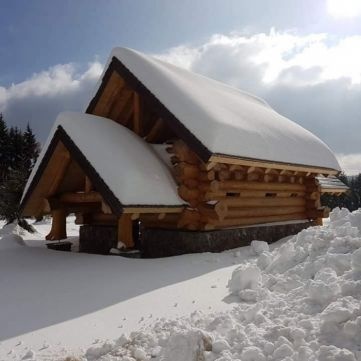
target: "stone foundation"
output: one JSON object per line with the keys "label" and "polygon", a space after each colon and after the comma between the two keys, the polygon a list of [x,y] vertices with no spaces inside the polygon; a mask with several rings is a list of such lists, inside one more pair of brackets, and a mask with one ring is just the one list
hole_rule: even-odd
{"label": "stone foundation", "polygon": [[109,254],[110,248],[117,248],[117,228],[110,226],[100,226],[84,225],[80,227],[79,234],[79,252],[99,254]]}
{"label": "stone foundation", "polygon": [[[207,231],[188,231],[157,229],[142,229],[141,234],[141,239],[136,242],[143,258],[154,258],[172,256],[190,253],[213,252],[220,252],[226,250],[243,246],[249,245],[252,240],[262,240],[271,243],[280,239],[297,233],[314,224],[311,222],[305,222],[301,223],[293,223],[278,225],[256,226],[223,230]],[[117,228],[110,226],[97,226],[85,225],[80,227],[79,250],[81,252],[101,254],[109,254],[110,248],[116,248],[117,244]]]}
{"label": "stone foundation", "polygon": [[165,230],[161,229],[146,229],[142,231],[141,249],[142,257],[149,258],[172,256],[190,253],[213,252],[219,252],[230,249],[249,245],[252,240],[259,240],[271,243],[287,236],[293,235],[312,225],[312,222],[305,222],[301,223],[294,223],[280,225],[256,226],[242,228],[221,230],[199,232],[195,231]]}

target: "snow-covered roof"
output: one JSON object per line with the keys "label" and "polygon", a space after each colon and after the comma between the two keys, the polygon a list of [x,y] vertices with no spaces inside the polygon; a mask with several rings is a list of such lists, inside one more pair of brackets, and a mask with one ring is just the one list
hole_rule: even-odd
{"label": "snow-covered roof", "polygon": [[122,206],[179,206],[184,204],[177,194],[177,186],[168,168],[149,144],[130,130],[109,119],[87,114],[68,112],[59,114],[36,165],[33,170],[24,192],[25,195],[56,132],[59,128],[63,129],[92,167],[106,184]]}
{"label": "snow-covered roof", "polygon": [[119,60],[182,124],[187,130],[195,136],[200,143],[212,153],[216,154],[269,161],[321,167],[339,170],[341,169],[334,155],[327,145],[309,131],[278,113],[260,98],[206,77],[197,74],[127,48],[114,48],[111,54],[105,72],[115,58]]}
{"label": "snow-covered roof", "polygon": [[349,190],[349,187],[336,177],[330,177],[318,176],[320,177],[316,177],[318,183],[321,187],[321,190],[325,192],[329,189],[336,189],[340,191],[345,191]]}

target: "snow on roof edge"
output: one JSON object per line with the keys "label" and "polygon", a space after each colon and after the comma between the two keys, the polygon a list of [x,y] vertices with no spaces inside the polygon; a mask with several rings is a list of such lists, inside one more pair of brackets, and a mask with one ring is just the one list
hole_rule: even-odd
{"label": "snow on roof edge", "polygon": [[[65,112],[59,114],[27,182],[22,196],[21,203],[23,202],[37,173],[46,153],[57,130],[62,128],[95,170],[99,176],[114,194],[123,207],[173,207],[184,206],[185,202],[178,196],[177,190],[177,186],[168,168],[151,147],[147,145],[144,141],[131,131],[109,119],[92,115],[72,112]],[[128,168],[130,172],[122,172],[135,178],[130,180],[123,177],[121,175],[107,174],[107,167],[112,168],[111,162],[107,162],[102,159],[97,159],[96,153],[99,152],[96,142],[89,139],[90,129],[96,130],[93,135],[97,138],[99,133],[105,136],[106,130],[108,130],[108,136],[111,132],[114,139],[118,139],[116,147],[122,148],[125,143],[128,147],[126,152],[122,149],[117,149],[118,170],[123,168],[134,154],[141,148],[141,158],[144,157],[144,160],[138,158],[136,164],[141,164],[143,167],[136,167]],[[136,193],[128,197],[123,195],[119,186],[123,180],[122,184],[129,192],[133,187]],[[131,142],[119,141],[121,133]],[[114,143],[113,146],[104,149],[113,148],[108,152],[108,156],[114,155]],[[82,122],[86,122],[86,127],[80,128]],[[148,182],[140,188],[140,182]],[[135,146],[131,149],[133,142]],[[100,127],[103,131],[98,131]],[[88,137],[85,142],[84,137]],[[139,143],[144,145],[140,147]],[[96,151],[90,150],[96,148]],[[89,146],[87,150],[87,143]]]}
{"label": "snow on roof edge", "polygon": [[[105,67],[102,75],[98,84],[98,91],[102,80],[114,57],[124,65],[147,89],[153,93],[156,97],[183,125],[187,129],[202,143],[213,153],[217,153],[227,155],[238,158],[246,158],[291,164],[325,168],[340,171],[340,166],[336,158],[328,146],[321,140],[312,133],[295,123],[279,114],[273,109],[262,99],[253,95],[217,81],[164,62],[128,48],[118,48],[113,49]],[[223,89],[227,89],[231,92],[236,92],[244,98],[250,99],[267,109],[267,118],[272,118],[287,126],[283,127],[274,126],[271,132],[271,136],[266,137],[263,132],[258,139],[262,139],[260,149],[258,153],[247,144],[243,147],[248,152],[232,151],[218,148],[216,143],[212,149],[212,142],[205,141],[176,113],[159,95],[155,90],[157,86],[150,87],[144,80],[144,74],[140,74],[138,70],[142,68],[138,65],[134,65],[137,61],[141,63],[151,63],[150,70],[156,66],[167,67],[173,71],[178,71],[182,73],[186,73],[191,77],[195,77],[209,83],[216,84]],[[226,124],[230,128],[229,132],[234,141],[222,141],[230,148],[236,148],[235,143],[242,143],[242,131],[237,139],[235,133],[239,132],[239,127],[234,127],[234,124]],[[246,144],[249,137],[245,128],[243,139]],[[285,139],[288,140],[283,148],[278,145]],[[288,128],[293,128],[287,137]],[[257,131],[252,130],[251,135],[257,134]],[[221,134],[224,127],[224,123],[222,129],[217,129]],[[274,122],[270,119],[267,125]],[[162,88],[164,84],[160,84],[158,88]],[[299,150],[297,155],[295,149]]]}

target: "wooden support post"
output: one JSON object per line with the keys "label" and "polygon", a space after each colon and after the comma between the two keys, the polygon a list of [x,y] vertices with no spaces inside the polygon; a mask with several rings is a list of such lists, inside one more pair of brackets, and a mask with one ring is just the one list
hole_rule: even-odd
{"label": "wooden support post", "polygon": [[134,246],[133,234],[132,215],[130,214],[123,214],[119,217],[118,224],[118,249],[123,244],[128,248],[133,248]]}
{"label": "wooden support post", "polygon": [[52,225],[50,233],[46,236],[46,240],[58,240],[65,239],[67,238],[66,229],[66,217],[67,213],[65,209],[66,208],[56,208],[58,209],[54,209],[51,211],[52,217]]}

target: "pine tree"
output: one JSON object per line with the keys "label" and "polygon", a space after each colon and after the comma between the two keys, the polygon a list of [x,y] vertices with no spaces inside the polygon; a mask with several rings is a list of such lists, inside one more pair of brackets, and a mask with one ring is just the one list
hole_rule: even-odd
{"label": "pine tree", "polygon": [[[4,178],[4,182],[0,183],[0,217],[9,223],[17,221],[19,225],[31,232],[32,228],[22,217],[19,212],[19,206],[23,191],[27,180],[39,154],[39,145],[32,130],[28,124],[24,133],[17,127],[11,127],[8,132],[4,147],[6,149],[7,159],[6,177]],[[7,129],[3,119],[4,134]],[[0,132],[2,126],[0,122]]]}
{"label": "pine tree", "polygon": [[10,162],[10,155],[9,138],[9,134],[7,126],[2,114],[0,112],[0,185],[4,182],[7,176],[9,170]]}
{"label": "pine tree", "polygon": [[36,140],[35,134],[33,132],[29,124],[29,122],[23,135],[23,159],[25,167],[29,170],[29,174],[35,164],[36,161],[38,157],[40,148],[39,144]]}

